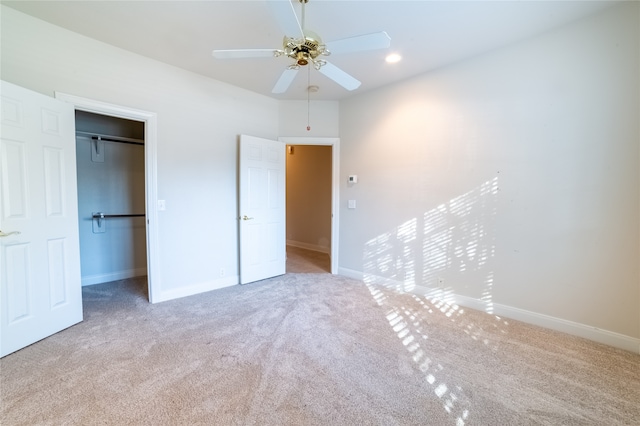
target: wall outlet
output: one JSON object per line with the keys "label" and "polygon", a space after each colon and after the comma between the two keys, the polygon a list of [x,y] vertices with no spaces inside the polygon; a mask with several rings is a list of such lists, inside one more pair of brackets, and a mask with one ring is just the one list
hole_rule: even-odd
{"label": "wall outlet", "polygon": [[225,275],[225,270],[224,268],[220,268],[220,272],[219,273],[220,277],[224,277]]}

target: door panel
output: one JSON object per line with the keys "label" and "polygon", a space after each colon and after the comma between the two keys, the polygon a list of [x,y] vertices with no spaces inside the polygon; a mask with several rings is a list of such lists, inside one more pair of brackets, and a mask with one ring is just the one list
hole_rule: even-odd
{"label": "door panel", "polygon": [[286,270],[285,213],[285,145],[279,142],[242,135],[240,141],[240,165],[239,170],[240,192],[240,282],[244,284],[284,274]]}
{"label": "door panel", "polygon": [[68,300],[67,296],[69,292],[66,287],[67,281],[65,275],[64,265],[66,264],[65,257],[65,253],[67,252],[65,239],[54,239],[47,241],[47,248],[49,271],[50,306],[52,309],[57,307],[64,306]]}
{"label": "door panel", "polygon": [[0,254],[0,356],[4,356],[72,325],[82,320],[82,306],[78,233],[75,157],[75,127],[73,106],[2,81],[0,95],[2,107],[0,149],[0,185],[2,205],[0,212]]}
{"label": "door panel", "polygon": [[11,302],[7,304],[7,320],[8,324],[13,324],[22,319],[29,317],[31,312],[31,308],[29,286],[30,279],[29,278],[30,263],[29,258],[29,244],[13,244],[7,246],[4,251],[7,266],[5,271],[8,281],[13,283],[7,289],[6,299]]}
{"label": "door panel", "polygon": [[2,196],[4,217],[13,219],[24,218],[27,210],[25,193],[26,195],[25,150],[25,144],[17,141],[3,140],[2,149],[2,176],[3,180],[2,191],[4,196]]}
{"label": "door panel", "polygon": [[64,152],[60,149],[49,147],[45,147],[43,151],[44,155],[45,190],[46,212],[47,216],[63,216],[64,200]]}

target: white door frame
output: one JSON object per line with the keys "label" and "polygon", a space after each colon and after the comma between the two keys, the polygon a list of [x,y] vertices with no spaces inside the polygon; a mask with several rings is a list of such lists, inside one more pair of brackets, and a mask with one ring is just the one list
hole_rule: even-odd
{"label": "white door frame", "polygon": [[159,253],[158,238],[157,189],[157,113],[139,110],[58,92],[55,92],[55,98],[74,105],[76,110],[144,122],[145,154],[145,197],[147,264],[148,290],[149,301],[154,304],[160,296],[161,280],[159,275],[158,260]]}
{"label": "white door frame", "polygon": [[288,145],[319,145],[332,147],[332,183],[331,226],[331,251],[330,255],[331,265],[331,274],[338,274],[338,258],[339,236],[339,189],[340,183],[339,179],[340,173],[339,166],[340,142],[340,138],[306,137],[281,137],[278,139]]}

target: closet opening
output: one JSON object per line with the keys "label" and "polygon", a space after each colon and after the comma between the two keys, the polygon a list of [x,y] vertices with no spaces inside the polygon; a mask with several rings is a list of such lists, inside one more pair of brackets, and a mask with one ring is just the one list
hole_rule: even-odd
{"label": "closet opening", "polygon": [[76,154],[79,230],[82,286],[86,286],[138,277],[145,284],[141,286],[145,298],[150,298],[147,277],[147,232],[145,184],[145,122],[77,110],[75,114],[76,132]]}

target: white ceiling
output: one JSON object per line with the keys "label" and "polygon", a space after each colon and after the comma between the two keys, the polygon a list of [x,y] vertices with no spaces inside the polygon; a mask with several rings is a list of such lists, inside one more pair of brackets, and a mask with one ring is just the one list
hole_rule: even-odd
{"label": "white ceiling", "polygon": [[[287,93],[280,95],[271,94],[272,87],[291,60],[284,58],[261,58],[226,60],[214,59],[211,54],[212,49],[281,48],[283,35],[265,0],[203,1],[3,1],[2,4],[78,33],[133,52],[278,99],[306,100],[308,82],[321,88],[311,99],[337,100],[420,74],[527,38],[584,17],[612,5],[615,1],[557,1],[549,0],[527,1],[434,1],[420,0],[406,1],[358,0],[348,1],[310,0],[306,7],[306,28],[317,32],[325,42],[384,30],[391,36],[391,46],[388,50],[372,51],[349,55],[334,55],[326,59],[363,82],[361,87],[350,93],[313,69],[301,71]],[[392,65],[385,63],[384,58],[391,51],[402,55],[403,61]],[[300,12],[300,4],[293,0],[296,10]]]}

